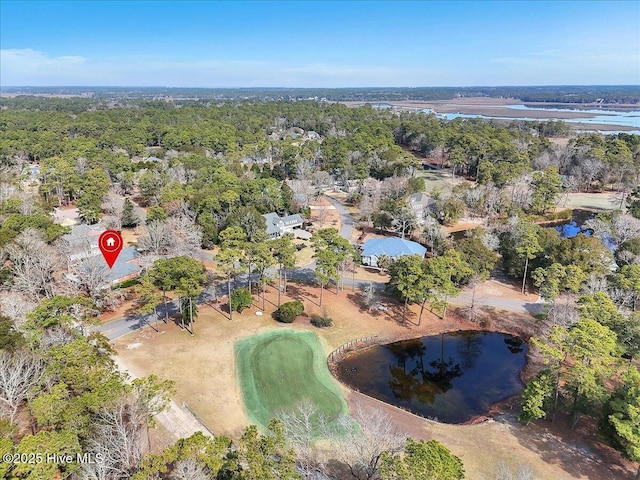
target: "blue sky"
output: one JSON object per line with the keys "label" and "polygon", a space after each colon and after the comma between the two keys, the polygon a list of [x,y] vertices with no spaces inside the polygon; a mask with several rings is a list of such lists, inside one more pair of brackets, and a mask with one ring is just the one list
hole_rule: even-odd
{"label": "blue sky", "polygon": [[73,2],[0,0],[0,85],[76,85],[222,87],[276,87],[455,86],[586,84],[640,84],[640,1],[516,1],[306,2],[116,1],[106,2],[89,0]]}

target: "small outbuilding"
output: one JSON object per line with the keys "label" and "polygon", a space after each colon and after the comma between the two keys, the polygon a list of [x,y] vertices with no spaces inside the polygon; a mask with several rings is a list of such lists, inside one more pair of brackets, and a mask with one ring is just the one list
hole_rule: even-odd
{"label": "small outbuilding", "polygon": [[426,248],[415,242],[398,238],[379,238],[369,240],[363,244],[361,256],[363,265],[378,267],[377,261],[380,256],[385,255],[394,260],[404,255],[412,255],[416,254],[424,258],[426,252]]}

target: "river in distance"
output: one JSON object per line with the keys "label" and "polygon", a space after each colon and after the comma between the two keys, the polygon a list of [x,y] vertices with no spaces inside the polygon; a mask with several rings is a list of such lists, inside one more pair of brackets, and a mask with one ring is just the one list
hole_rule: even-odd
{"label": "river in distance", "polygon": [[[582,127],[585,131],[594,130],[593,125],[607,125],[631,127],[635,129],[624,133],[640,134],[640,110],[625,111],[592,109],[540,107],[532,108],[522,105],[506,105],[505,107],[511,109],[520,111],[524,114],[516,118],[503,116],[488,116],[476,114],[450,113],[442,114],[443,117],[449,120],[457,118],[478,118],[508,120],[537,121],[560,120],[550,115],[545,118],[534,118],[525,116],[527,111],[564,112],[576,112],[585,114],[584,117],[569,118],[561,120],[567,123],[576,124]],[[607,134],[618,133],[613,131],[602,131]],[[424,113],[431,113],[428,110]]]}
{"label": "river in distance", "polygon": [[[581,131],[600,131],[605,134],[627,133],[632,134],[640,134],[640,110],[636,109],[627,111],[605,108],[601,109],[540,106],[532,107],[522,104],[515,104],[511,105],[499,105],[499,107],[518,111],[522,115],[508,116],[497,116],[463,113],[437,113],[438,117],[448,120],[452,120],[456,118],[475,118],[511,121],[538,121],[559,120],[576,125]],[[552,112],[575,112],[584,114],[584,117],[561,119],[554,116]],[[634,130],[618,131],[597,129],[597,125],[606,125],[630,127]],[[526,111],[546,112],[550,114],[542,118],[528,117]],[[389,109],[394,107],[390,104],[382,103],[376,103],[371,106],[380,109]],[[427,114],[435,113],[431,108],[421,109],[415,108]]]}

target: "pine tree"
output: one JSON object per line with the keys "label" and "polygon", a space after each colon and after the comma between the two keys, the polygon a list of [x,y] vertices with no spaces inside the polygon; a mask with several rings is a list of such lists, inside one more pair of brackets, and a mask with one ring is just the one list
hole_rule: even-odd
{"label": "pine tree", "polygon": [[134,210],[133,203],[127,198],[124,203],[122,211],[121,220],[121,224],[123,228],[131,228],[136,226],[140,223],[136,214],[135,216]]}

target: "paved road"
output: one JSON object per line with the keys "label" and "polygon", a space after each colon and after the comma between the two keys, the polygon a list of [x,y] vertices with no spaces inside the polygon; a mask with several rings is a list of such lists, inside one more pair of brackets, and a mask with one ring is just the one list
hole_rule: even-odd
{"label": "paved road", "polygon": [[351,239],[354,227],[354,223],[353,218],[349,211],[342,203],[335,199],[325,194],[325,198],[335,207],[340,216],[340,235],[350,241]]}
{"label": "paved road", "polygon": [[[111,340],[116,339],[149,324],[152,328],[155,320],[150,316],[132,315],[109,322],[94,328]],[[476,296],[475,303],[481,306],[487,306],[499,309],[533,314],[542,310],[542,304],[498,297],[486,297]],[[328,200],[340,214],[340,235],[351,241],[354,225],[352,216],[346,207],[337,200],[325,195]],[[309,283],[315,282],[314,269],[315,263],[287,272],[287,278]],[[221,283],[212,286],[205,290],[196,301],[200,304],[211,302],[218,297],[226,295],[227,291],[227,283]],[[471,300],[471,292],[462,292],[457,298],[449,300],[455,305],[469,305]],[[177,301],[172,301],[166,305],[170,317],[177,317],[178,310]],[[198,252],[193,256],[200,260],[211,260],[211,255],[204,252]],[[247,275],[241,275],[236,281],[236,286],[245,285],[248,280]],[[356,279],[355,288],[361,290],[370,282]],[[381,291],[385,289],[385,284],[381,282],[373,282],[376,290]],[[352,280],[347,276],[345,280],[345,289],[352,289]],[[164,305],[158,307],[158,315],[160,319],[165,317]],[[266,274],[273,277],[277,275],[277,269],[269,269]],[[259,276],[255,275],[252,279],[257,280]]]}
{"label": "paved road", "polygon": [[[102,333],[111,341],[147,325],[153,327],[155,320],[148,316],[134,315],[111,321],[94,329]],[[481,306],[486,306],[501,310],[506,310],[521,313],[535,314],[542,310],[543,304],[539,302],[530,302],[500,297],[490,297],[476,295],[475,304]],[[221,283],[210,287],[203,292],[197,300],[199,304],[212,302],[215,298],[226,295],[227,289],[226,283]],[[316,279],[312,268],[306,267],[287,272],[288,279],[311,283]],[[452,305],[467,306],[471,303],[471,291],[463,291],[459,296],[449,300]],[[178,313],[177,301],[168,302],[169,317],[175,317]],[[355,290],[362,290],[371,281],[355,279]],[[346,291],[353,288],[352,279],[347,275],[344,282]],[[385,287],[385,282],[372,282],[376,291],[383,291]],[[248,276],[244,275],[237,279],[236,286],[246,285]],[[159,305],[158,310],[158,315],[160,319],[165,317],[164,305]]]}
{"label": "paved road", "polygon": [[[96,327],[94,331],[99,331],[112,340],[148,325],[153,326],[155,320],[148,316],[130,315]],[[325,195],[327,199],[336,209],[340,216],[340,235],[351,241],[354,223],[352,216],[346,207],[337,200]],[[315,262],[287,273],[288,278],[311,283],[315,280],[314,272]],[[226,283],[220,283],[209,288],[198,298],[198,303],[204,303],[209,302],[220,296],[226,295],[227,287]],[[194,258],[201,260],[212,260],[211,255],[205,252],[199,251],[194,254]],[[169,317],[177,315],[178,310],[177,303],[173,302],[168,303]],[[236,285],[241,285],[247,282],[247,275],[238,277]],[[166,315],[162,305],[158,309],[158,316],[163,319]],[[276,269],[267,270],[267,275],[272,276],[278,275]],[[369,282],[356,282],[356,287],[360,288]],[[377,288],[384,288],[384,284],[380,284]],[[350,285],[346,279],[345,284]]]}

